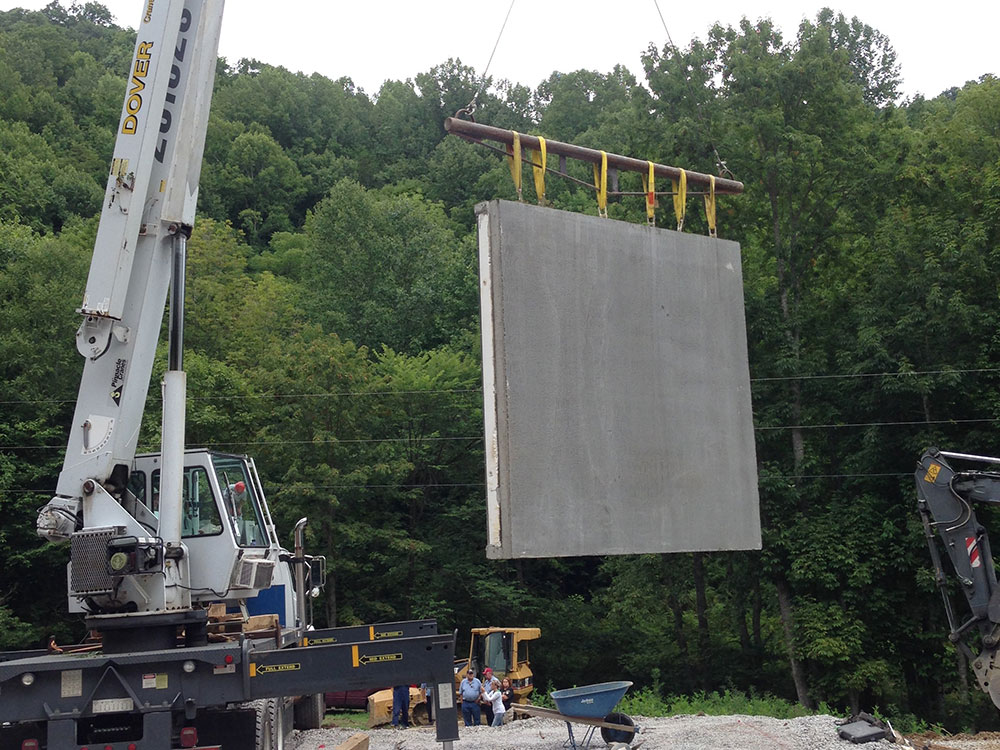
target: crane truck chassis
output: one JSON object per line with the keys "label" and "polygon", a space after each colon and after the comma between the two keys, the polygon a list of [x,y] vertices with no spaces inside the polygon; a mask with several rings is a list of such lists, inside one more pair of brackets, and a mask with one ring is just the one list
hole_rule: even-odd
{"label": "crane truck chassis", "polygon": [[[38,514],[37,530],[42,539],[70,544],[67,599],[70,612],[81,613],[97,645],[77,654],[57,648],[0,653],[0,750],[176,750],[280,750],[292,725],[314,729],[322,719],[322,693],[423,681],[432,686],[438,739],[447,750],[458,737],[456,706],[452,689],[455,634],[439,634],[433,620],[314,630],[305,601],[324,584],[325,559],[304,553],[305,517],[296,524],[292,553],[281,546],[254,462],[248,457],[185,447],[186,376],[183,370],[183,314],[187,239],[193,226],[224,0],[136,0],[142,10],[76,338],[84,366],[64,462],[54,496]],[[135,454],[168,291],[170,295],[168,363],[163,380],[162,452]],[[210,611],[240,612],[239,621],[266,614],[275,626],[266,632],[213,633]]]}

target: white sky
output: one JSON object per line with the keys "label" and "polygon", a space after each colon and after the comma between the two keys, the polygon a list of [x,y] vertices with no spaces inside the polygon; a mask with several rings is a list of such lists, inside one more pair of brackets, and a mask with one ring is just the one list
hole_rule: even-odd
{"label": "white sky", "polygon": [[[232,64],[245,56],[306,73],[318,72],[333,79],[347,75],[369,94],[376,94],[384,79],[410,79],[453,56],[482,74],[510,3],[506,0],[486,3],[469,0],[349,0],[229,0],[219,50]],[[800,19],[813,17],[825,5],[862,20],[888,36],[897,53],[906,97],[921,93],[930,98],[948,88],[1000,70],[995,43],[996,30],[1000,27],[1000,3],[995,0],[957,0],[950,3],[883,0],[799,0],[685,0],[658,0],[672,39],[682,49],[695,36],[703,38],[714,21],[735,26],[744,15],[752,20],[769,15],[782,30],[786,40],[794,37]],[[616,62],[626,65],[642,80],[640,56],[651,41],[662,48],[666,37],[653,0],[613,0],[601,4],[590,0],[515,0],[509,21],[489,70],[494,79],[506,78],[534,88],[554,70],[567,72],[583,68],[608,73]],[[145,0],[102,0],[122,26],[136,27]],[[0,0],[0,11],[18,7],[41,9],[48,0]]]}

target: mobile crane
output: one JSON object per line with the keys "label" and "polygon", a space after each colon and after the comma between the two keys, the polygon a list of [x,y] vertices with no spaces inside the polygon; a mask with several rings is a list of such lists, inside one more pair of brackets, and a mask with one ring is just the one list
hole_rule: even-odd
{"label": "mobile crane", "polygon": [[[37,534],[50,541],[69,542],[68,595],[70,612],[82,613],[98,644],[84,656],[61,652],[53,643],[48,650],[0,653],[0,750],[65,750],[100,747],[109,750],[236,750],[281,748],[293,724],[312,729],[321,721],[323,692],[422,681],[435,687],[437,739],[449,750],[458,734],[452,684],[455,635],[439,634],[434,620],[315,630],[309,622],[306,596],[324,583],[324,559],[304,554],[304,518],[295,526],[294,551],[282,549],[254,462],[249,457],[184,448],[186,377],[182,368],[185,257],[196,206],[224,0],[141,0],[142,12],[75,343],[85,362],[64,463],[53,499],[37,515]],[[136,456],[139,430],[168,292],[170,296],[168,369],[163,378],[162,452]],[[239,611],[241,621],[268,613],[274,625],[263,632],[241,630],[222,640],[212,636],[209,612]]]}
{"label": "mobile crane", "polygon": [[[918,462],[915,474],[919,510],[935,573],[936,583],[941,593],[950,630],[949,638],[972,665],[978,687],[989,694],[994,704],[1000,706],[1000,594],[987,531],[977,518],[974,504],[1000,505],[1000,471],[984,469],[989,466],[1000,467],[1000,458],[951,452],[928,447]],[[936,538],[941,540],[959,585],[968,603],[969,616],[961,622],[956,616],[949,594],[949,581]],[[959,470],[952,467],[952,462],[976,465],[981,468]]]}

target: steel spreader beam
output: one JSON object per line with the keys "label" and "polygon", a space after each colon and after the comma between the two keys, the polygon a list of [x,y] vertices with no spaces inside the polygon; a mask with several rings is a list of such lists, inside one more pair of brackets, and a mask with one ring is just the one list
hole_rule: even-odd
{"label": "steel spreader beam", "polygon": [[[446,118],[444,125],[447,132],[475,142],[486,140],[495,141],[511,146],[514,140],[514,131],[507,130],[456,118]],[[602,151],[552,140],[545,139],[546,153],[598,164],[602,162]],[[647,174],[649,166],[648,161],[615,154],[607,153],[607,168]],[[715,176],[715,194],[738,194],[743,192],[744,186],[742,182]],[[683,169],[686,174],[687,187],[698,186],[709,189],[713,176]],[[677,167],[654,163],[654,176],[679,180],[682,170]],[[538,137],[518,132],[521,147],[538,151],[540,146]]]}

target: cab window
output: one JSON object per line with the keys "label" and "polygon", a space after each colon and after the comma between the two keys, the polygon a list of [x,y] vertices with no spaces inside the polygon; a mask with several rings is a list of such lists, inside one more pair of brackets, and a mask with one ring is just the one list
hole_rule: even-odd
{"label": "cab window", "polygon": [[510,638],[508,634],[500,633],[492,633],[486,636],[485,643],[485,665],[492,667],[494,671],[502,674],[510,671]]}
{"label": "cab window", "polygon": [[[203,467],[185,467],[182,489],[182,537],[193,537],[220,534],[223,529],[217,504],[213,495],[208,473]],[[154,500],[158,505],[160,473],[158,469],[151,475],[152,493]]]}
{"label": "cab window", "polygon": [[229,516],[238,544],[242,547],[267,547],[268,540],[259,503],[247,473],[245,465],[241,459],[221,456],[213,456],[213,462],[221,491],[224,511]]}
{"label": "cab window", "polygon": [[131,473],[129,479],[127,486],[127,490],[136,501],[144,505],[151,511],[158,512],[158,508],[150,504],[146,495],[146,477],[145,472],[136,470]]}

